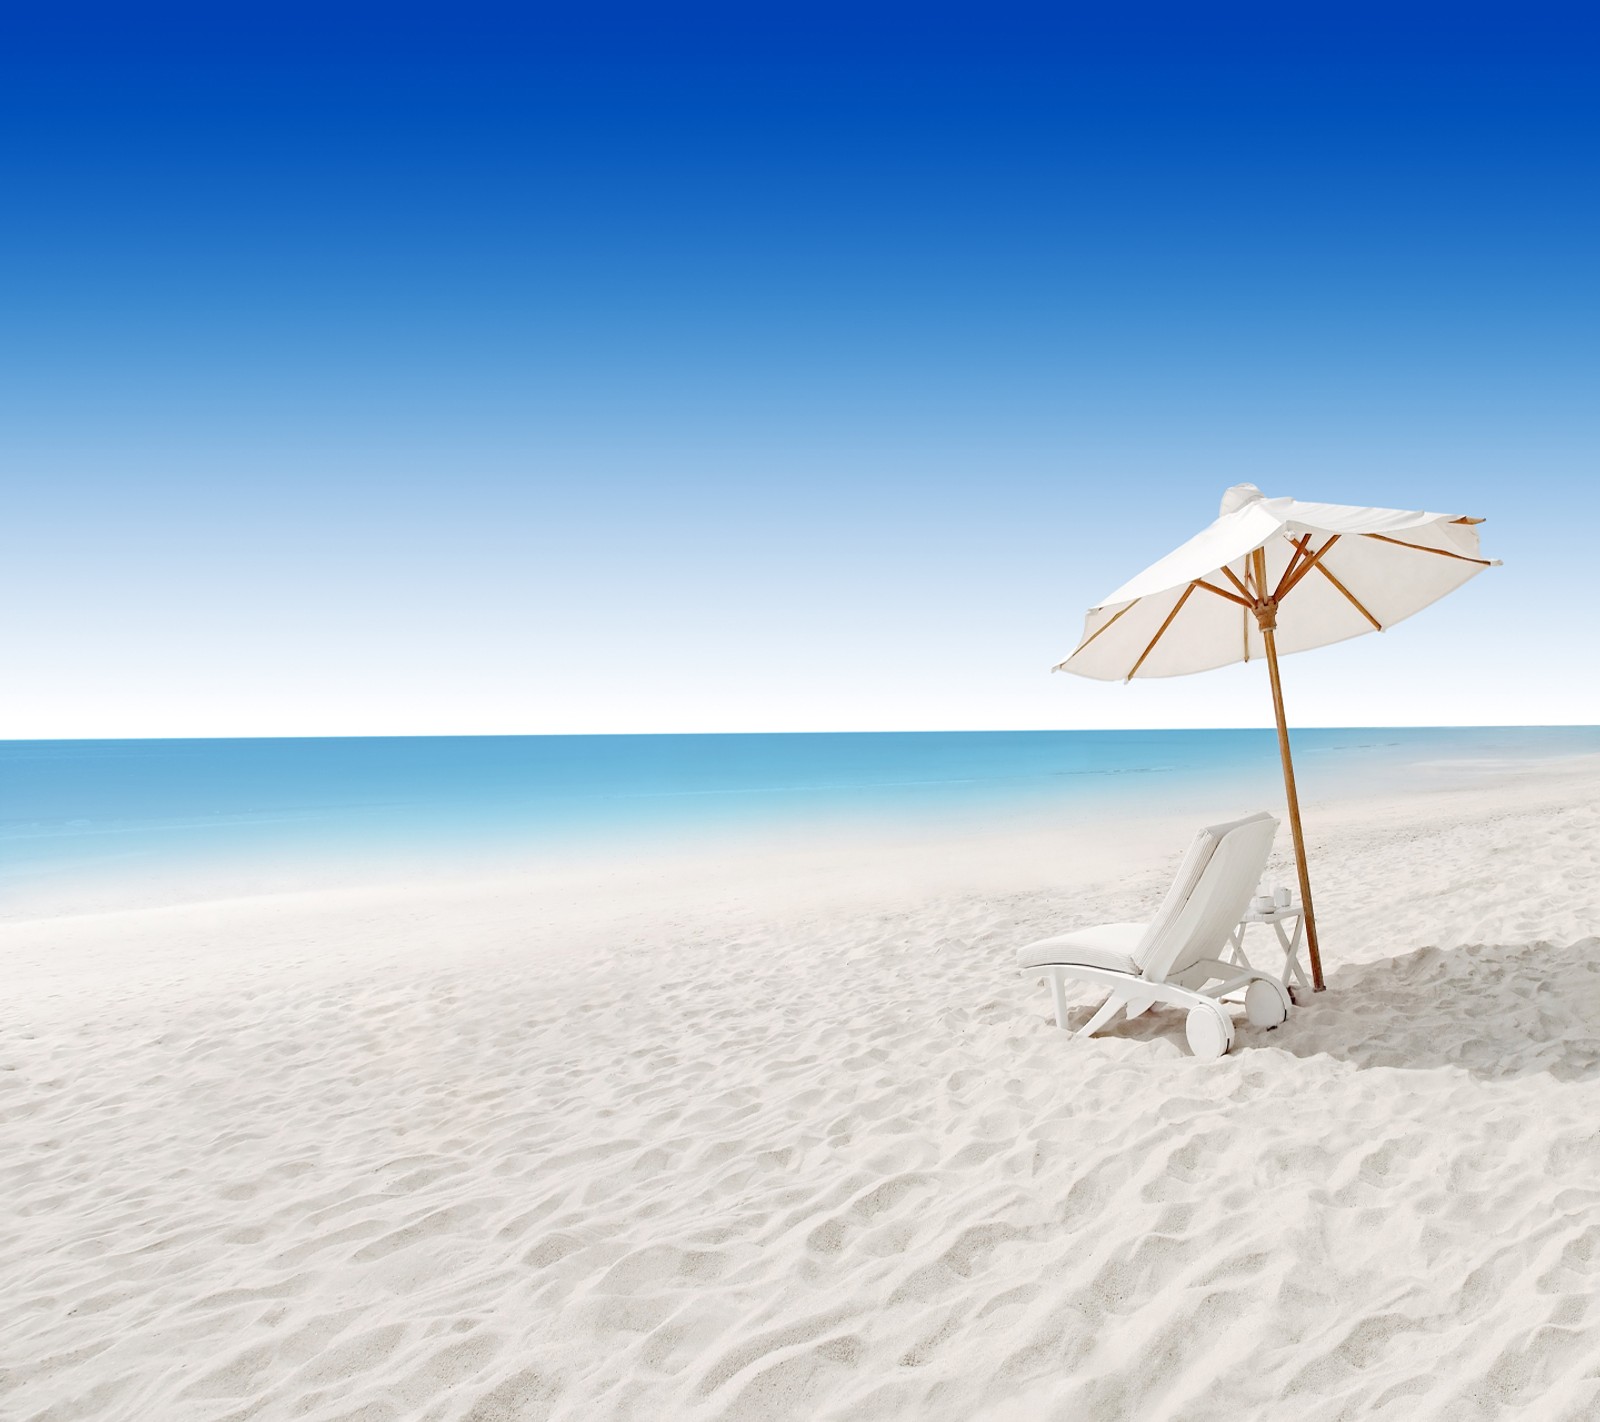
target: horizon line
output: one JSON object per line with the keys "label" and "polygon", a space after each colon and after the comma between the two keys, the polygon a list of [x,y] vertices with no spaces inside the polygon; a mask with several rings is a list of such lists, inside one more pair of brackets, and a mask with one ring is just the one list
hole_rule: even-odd
{"label": "horizon line", "polygon": [[[1221,726],[960,727],[901,729],[690,731],[427,732],[228,734],[39,737],[35,736],[0,736],[0,745],[50,744],[149,743],[290,740],[555,739],[732,737],[745,736],[855,736],[1048,734],[1175,733],[1258,731],[1276,734],[1272,724]],[[1468,722],[1304,724],[1291,727],[1289,732],[1379,730],[1523,730],[1600,729],[1600,723],[1580,721],[1531,723]]]}

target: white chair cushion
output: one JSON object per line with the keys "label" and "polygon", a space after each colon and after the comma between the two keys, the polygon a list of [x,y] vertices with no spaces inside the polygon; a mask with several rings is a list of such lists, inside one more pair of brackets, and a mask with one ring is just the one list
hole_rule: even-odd
{"label": "white chair cushion", "polygon": [[[1277,821],[1264,811],[1234,820],[1202,828],[1194,838],[1164,899],[1142,940],[1130,950],[1143,971],[1163,979],[1186,946],[1183,933],[1173,934],[1184,927],[1196,892],[1207,878],[1218,849],[1236,831],[1260,829],[1257,837],[1264,835],[1259,859],[1238,906],[1241,912],[1264,866]],[[1205,944],[1203,950],[1209,952],[1213,945]]]}
{"label": "white chair cushion", "polygon": [[1136,976],[1141,972],[1132,955],[1146,932],[1147,925],[1140,923],[1118,923],[1096,926],[1051,937],[1020,948],[1016,953],[1019,969],[1058,964],[1068,964],[1100,968]]}

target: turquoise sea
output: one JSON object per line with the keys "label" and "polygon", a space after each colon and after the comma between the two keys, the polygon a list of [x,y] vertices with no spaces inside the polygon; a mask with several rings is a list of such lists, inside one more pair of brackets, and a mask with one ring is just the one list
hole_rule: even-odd
{"label": "turquoise sea", "polygon": [[[1204,813],[1282,803],[1275,736],[1268,730],[84,741],[0,741],[0,917],[148,901],[445,871],[535,866],[568,855],[622,853],[768,833],[985,828],[1031,816],[1072,827],[1106,810],[1189,809]],[[1305,729],[1294,732],[1302,797],[1309,800],[1449,783],[1513,762],[1600,751],[1600,728]]]}

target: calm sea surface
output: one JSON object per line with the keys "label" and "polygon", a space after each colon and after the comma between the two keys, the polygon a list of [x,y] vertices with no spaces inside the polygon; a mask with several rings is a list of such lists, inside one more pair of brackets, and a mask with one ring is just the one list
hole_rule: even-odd
{"label": "calm sea surface", "polygon": [[[187,897],[202,884],[238,892],[330,881],[358,865],[362,874],[411,873],[423,866],[528,865],[562,856],[843,825],[859,828],[983,827],[1025,815],[1087,822],[1106,809],[1188,809],[1203,813],[1282,803],[1275,738],[1271,731],[940,733],[0,742],[0,915],[106,906],[142,883],[157,897]],[[1303,798],[1312,799],[1452,782],[1510,762],[1600,751],[1600,728],[1373,729],[1297,730],[1295,744]]]}

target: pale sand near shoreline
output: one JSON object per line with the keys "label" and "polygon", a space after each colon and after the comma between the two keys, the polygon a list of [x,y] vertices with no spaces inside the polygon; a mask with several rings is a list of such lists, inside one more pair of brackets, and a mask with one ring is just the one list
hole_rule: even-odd
{"label": "pale sand near shoreline", "polygon": [[1155,1013],[1086,1044],[1053,1029],[1045,991],[1012,971],[1015,944],[1074,923],[1148,913],[1188,832],[1166,822],[1123,827],[1069,865],[1070,843],[1033,835],[642,870],[567,885],[332,894],[5,926],[0,1075],[0,1416],[24,1418],[1177,1418],[1587,1418],[1600,1407],[1600,772],[1580,762],[1482,778],[1469,790],[1316,808],[1309,816],[1331,990],[1271,1034],[1241,1027],[1234,1055],[1207,1065],[1184,1054],[1180,1018]]}

